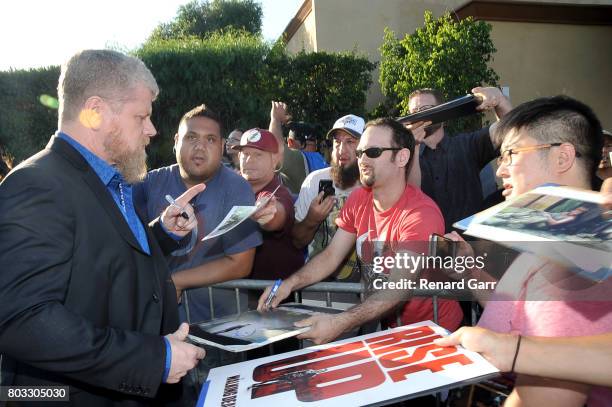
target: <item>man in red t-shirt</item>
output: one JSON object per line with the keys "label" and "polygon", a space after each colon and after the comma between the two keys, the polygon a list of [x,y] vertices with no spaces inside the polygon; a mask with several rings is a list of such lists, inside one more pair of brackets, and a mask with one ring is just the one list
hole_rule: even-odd
{"label": "man in red t-shirt", "polygon": [[[444,229],[443,217],[435,203],[417,188],[406,183],[414,147],[414,138],[410,132],[393,119],[385,118],[369,122],[366,126],[357,150],[361,183],[364,187],[354,191],[347,200],[336,222],[339,228],[327,248],[281,284],[270,306],[275,307],[293,291],[322,280],[331,274],[355,245],[362,264],[362,273],[368,285],[376,279],[397,280],[401,272],[391,275],[387,269],[381,272],[370,265],[376,256],[390,257],[403,251],[419,252],[413,248],[427,241],[432,233],[441,233]],[[304,326],[311,325],[311,329],[299,337],[313,340],[317,344],[331,341],[346,331],[387,314],[410,295],[408,290],[392,292],[379,290],[362,303],[340,314],[334,315],[318,315],[299,322]],[[404,304],[401,314],[401,323],[406,324],[434,318],[432,299],[414,298]],[[441,300],[439,304],[439,324],[451,330],[457,329],[462,319],[462,312],[457,302]],[[260,298],[258,310],[266,310],[265,301],[270,291],[269,286]],[[407,273],[406,277],[414,279],[415,274]]]}

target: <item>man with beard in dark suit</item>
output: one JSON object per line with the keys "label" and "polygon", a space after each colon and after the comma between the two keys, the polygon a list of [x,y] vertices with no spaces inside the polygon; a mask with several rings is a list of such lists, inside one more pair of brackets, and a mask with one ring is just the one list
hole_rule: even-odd
{"label": "man with beard in dark suit", "polygon": [[45,149],[19,165],[0,184],[0,274],[0,352],[3,356],[1,377],[3,386],[64,386],[73,405],[145,405],[165,402],[178,388],[161,383],[176,383],[205,355],[203,350],[185,342],[189,325],[179,325],[175,290],[162,253],[176,249],[181,238],[189,233],[195,222],[193,210],[187,202],[204,189],[202,184],[191,188],[149,225],[143,224],[132,203],[132,185],[146,175],[146,146],[156,131],[150,119],[152,104],[159,90],[151,73],[140,60],[109,50],[87,50],[75,54],[62,68],[58,86],[59,106],[58,130]]}

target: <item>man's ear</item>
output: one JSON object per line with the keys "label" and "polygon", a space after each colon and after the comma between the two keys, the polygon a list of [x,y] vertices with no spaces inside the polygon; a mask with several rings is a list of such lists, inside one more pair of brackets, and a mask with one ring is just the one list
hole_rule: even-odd
{"label": "man's ear", "polygon": [[79,120],[80,124],[89,129],[95,130],[99,129],[102,123],[106,110],[108,110],[108,106],[105,101],[101,98],[97,96],[91,96],[86,100],[80,113],[79,114]]}
{"label": "man's ear", "polygon": [[293,138],[288,138],[287,141],[287,146],[292,149],[300,149],[296,142]]}
{"label": "man's ear", "polygon": [[174,144],[172,149],[174,154],[176,154],[178,142],[179,142],[179,134],[177,133],[175,133],[174,138]]}
{"label": "man's ear", "polygon": [[571,144],[567,143],[563,143],[558,147],[558,151],[556,159],[557,172],[564,173],[568,171],[575,165],[576,155],[575,147]]}
{"label": "man's ear", "polygon": [[401,150],[397,152],[396,159],[397,165],[400,167],[405,167],[408,165],[410,158],[410,151],[408,148],[404,148]]}
{"label": "man's ear", "polygon": [[283,155],[279,152],[275,153],[272,153],[272,157],[275,170],[276,173],[282,169],[283,158]]}

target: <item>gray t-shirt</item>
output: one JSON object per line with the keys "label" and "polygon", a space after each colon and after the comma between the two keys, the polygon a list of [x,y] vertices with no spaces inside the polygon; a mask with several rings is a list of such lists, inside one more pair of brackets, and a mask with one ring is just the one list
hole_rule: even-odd
{"label": "gray t-shirt", "polygon": [[[206,184],[206,189],[191,201],[198,219],[197,236],[193,235],[188,247],[194,246],[187,254],[185,249],[177,250],[166,258],[172,273],[182,270],[192,268],[225,256],[240,253],[257,246],[263,242],[257,223],[249,219],[224,235],[202,242],[202,238],[213,230],[223,219],[233,206],[254,205],[255,197],[249,184],[239,175],[221,165],[219,170]],[[175,198],[184,193],[186,188],[180,176],[178,164],[149,171],[143,183],[136,185],[134,189],[134,203],[150,221],[159,216],[168,205],[164,195],[169,194]],[[184,304],[179,307],[181,321],[197,322],[211,319],[209,289],[205,287],[187,290],[186,294],[189,311],[189,321]],[[213,289],[214,318],[237,313],[235,290]],[[242,310],[246,309],[247,299],[244,295],[240,302]]]}

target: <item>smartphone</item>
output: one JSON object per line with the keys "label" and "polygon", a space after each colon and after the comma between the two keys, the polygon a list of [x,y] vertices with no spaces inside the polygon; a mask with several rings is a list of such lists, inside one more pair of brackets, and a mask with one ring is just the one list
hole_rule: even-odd
{"label": "smartphone", "polygon": [[321,201],[323,201],[326,197],[335,195],[335,189],[333,186],[333,181],[331,180],[320,180],[319,183],[319,193],[323,191],[324,193],[323,197],[322,197]]}
{"label": "smartphone", "polygon": [[456,254],[457,246],[457,242],[435,233],[430,236],[429,245],[429,256],[435,256],[444,258],[448,256],[455,258]]}

